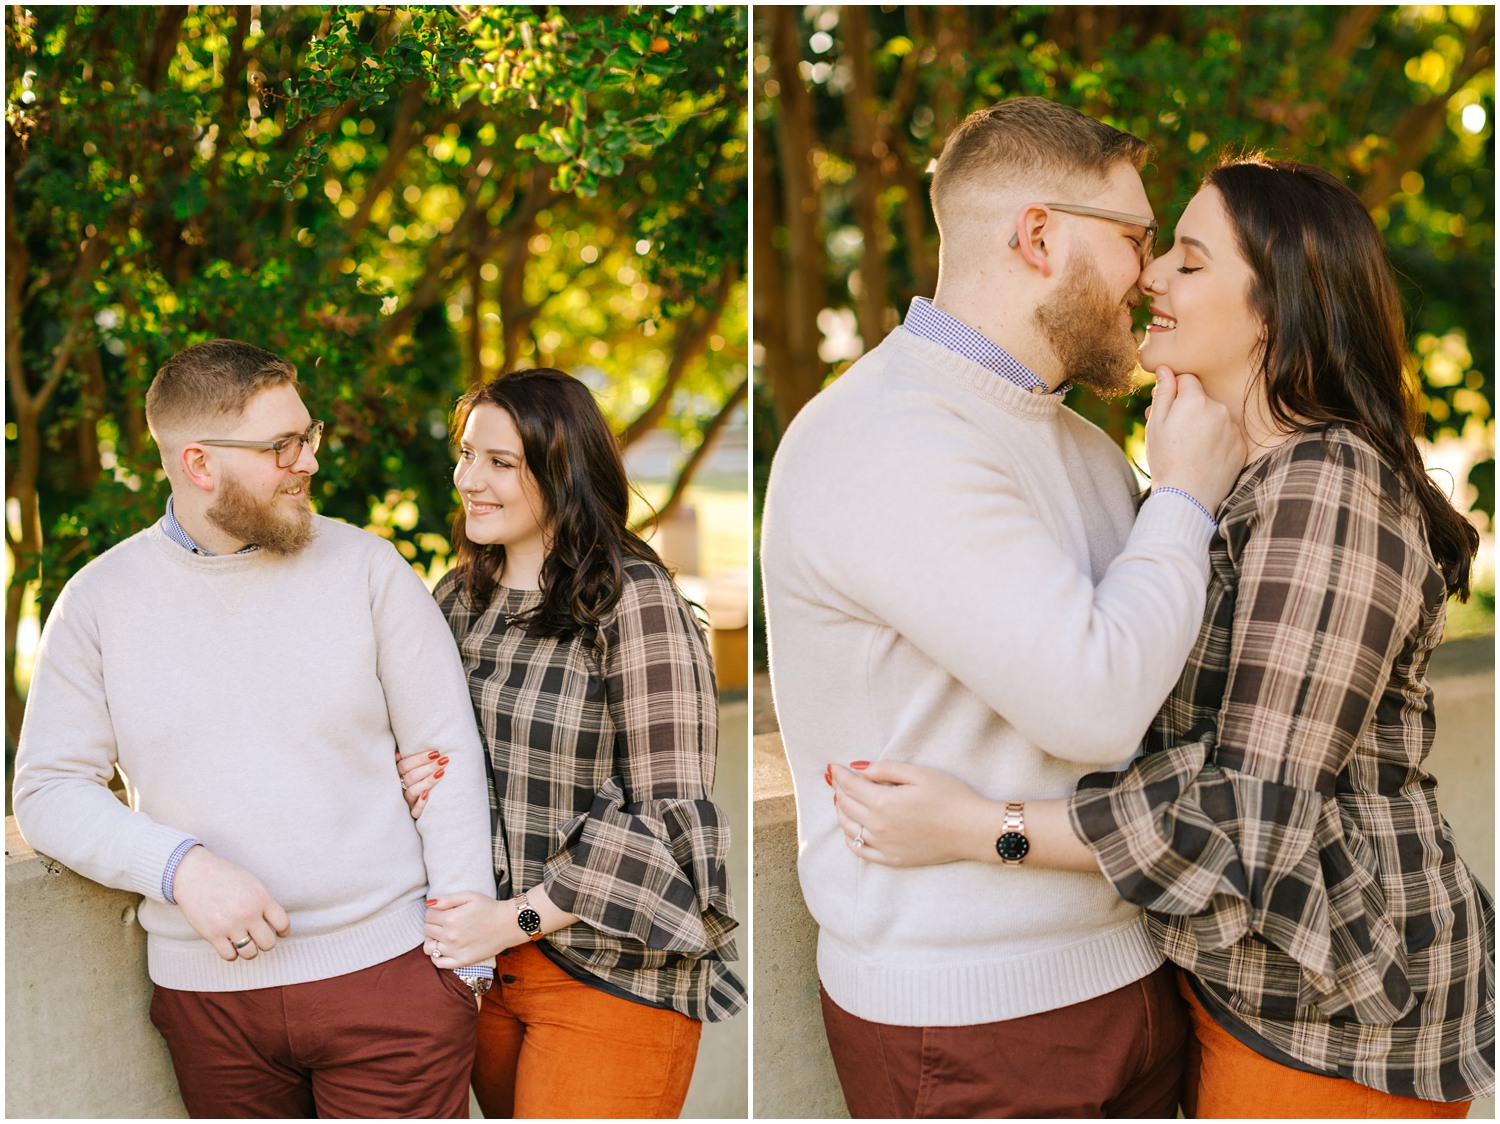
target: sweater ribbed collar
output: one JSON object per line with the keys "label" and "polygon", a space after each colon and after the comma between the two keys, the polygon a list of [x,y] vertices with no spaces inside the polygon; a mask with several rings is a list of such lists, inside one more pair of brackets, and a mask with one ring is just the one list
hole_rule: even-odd
{"label": "sweater ribbed collar", "polygon": [[891,349],[900,353],[905,361],[953,383],[1013,414],[1042,419],[1056,418],[1064,403],[1059,393],[1033,394],[1015,383],[1000,377],[981,364],[945,346],[898,328],[888,335],[877,350]]}

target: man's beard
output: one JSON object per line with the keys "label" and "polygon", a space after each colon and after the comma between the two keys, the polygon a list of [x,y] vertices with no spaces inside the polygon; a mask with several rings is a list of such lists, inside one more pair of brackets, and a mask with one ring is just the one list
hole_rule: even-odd
{"label": "man's beard", "polygon": [[280,492],[268,501],[257,500],[233,475],[224,475],[217,496],[206,513],[208,520],[225,533],[247,544],[253,544],[274,555],[291,555],[303,549],[311,539],[313,527],[312,512],[305,497],[302,503],[294,505],[281,503]]}
{"label": "man's beard", "polygon": [[1058,293],[1034,311],[1035,323],[1057,356],[1065,379],[1089,386],[1106,400],[1127,393],[1133,388],[1138,367],[1138,345],[1132,333],[1117,326],[1123,301],[1111,294],[1093,261],[1077,258]]}

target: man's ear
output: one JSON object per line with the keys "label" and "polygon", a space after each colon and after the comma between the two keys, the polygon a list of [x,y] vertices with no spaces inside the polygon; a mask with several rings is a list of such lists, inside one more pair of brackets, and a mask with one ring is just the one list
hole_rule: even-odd
{"label": "man's ear", "polygon": [[187,443],[178,453],[177,462],[184,478],[189,484],[207,492],[212,492],[216,485],[216,476],[215,467],[203,446],[195,443]]}
{"label": "man's ear", "polygon": [[1053,270],[1053,256],[1046,242],[1045,235],[1050,213],[1043,204],[1029,204],[1020,211],[1016,219],[1016,229],[1011,241],[1011,248],[1019,252],[1028,265],[1039,270],[1044,277],[1051,277]]}

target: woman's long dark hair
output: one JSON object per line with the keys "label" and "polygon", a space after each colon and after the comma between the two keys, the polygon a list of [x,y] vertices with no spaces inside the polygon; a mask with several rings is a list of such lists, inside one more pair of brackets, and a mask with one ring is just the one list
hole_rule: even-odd
{"label": "woman's long dark hair", "polygon": [[1255,273],[1247,301],[1267,327],[1260,371],[1272,420],[1285,431],[1314,431],[1337,421],[1356,431],[1375,448],[1418,501],[1424,516],[1429,546],[1451,597],[1468,598],[1470,566],[1480,538],[1428,476],[1415,440],[1422,419],[1414,380],[1408,377],[1406,339],[1398,292],[1376,227],[1356,194],[1329,173],[1311,165],[1253,155],[1226,161],[1207,175],[1203,184],[1220,192],[1242,256]]}
{"label": "woman's long dark hair", "polygon": [[[499,407],[511,417],[521,438],[525,463],[537,483],[545,508],[543,522],[551,531],[540,578],[542,603],[513,619],[536,637],[578,637],[595,644],[600,622],[619,600],[625,560],[632,557],[663,565],[655,550],[627,529],[630,490],[618,444],[587,385],[562,371],[542,368],[511,372],[465,394],[455,408],[452,431],[456,444],[473,409],[481,404]],[[474,543],[466,534],[463,507],[454,518],[455,567],[461,592],[472,607],[483,610],[494,596],[506,557],[503,545]]]}

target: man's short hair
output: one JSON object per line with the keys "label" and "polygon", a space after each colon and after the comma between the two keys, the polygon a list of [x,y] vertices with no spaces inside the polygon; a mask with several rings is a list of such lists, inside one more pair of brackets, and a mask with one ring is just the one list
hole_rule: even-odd
{"label": "man's short hair", "polygon": [[[1140,171],[1150,151],[1141,139],[1091,118],[1070,107],[1037,97],[1018,97],[969,114],[947,140],[934,171],[931,191],[935,219],[942,234],[945,210],[954,211],[953,201],[971,189],[995,192],[1088,190],[1100,188],[1111,170],[1122,161]],[[1041,202],[1087,202],[1079,199],[1037,199]]]}
{"label": "man's short hair", "polygon": [[[297,367],[260,348],[237,340],[215,339],[191,346],[172,357],[159,369],[148,390],[145,404],[147,424],[160,449],[169,435],[182,436],[185,429],[191,425],[237,424],[251,399],[264,388],[297,383]],[[198,434],[204,438],[218,434]]]}

